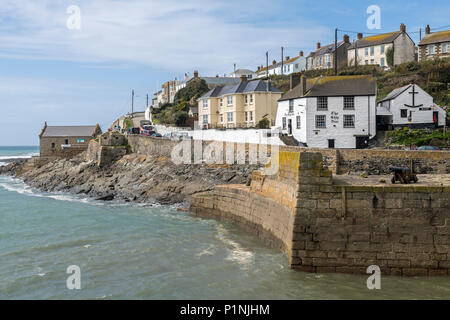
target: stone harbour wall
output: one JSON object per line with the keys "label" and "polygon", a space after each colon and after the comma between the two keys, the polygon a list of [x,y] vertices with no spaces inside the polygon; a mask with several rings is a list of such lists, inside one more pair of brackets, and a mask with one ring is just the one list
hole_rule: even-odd
{"label": "stone harbour wall", "polygon": [[254,174],[251,186],[237,186],[217,187],[211,192],[193,195],[191,199],[191,210],[200,216],[212,216],[233,221],[256,234],[273,246],[282,248],[288,255],[290,264],[293,269],[311,272],[365,273],[368,266],[378,264],[383,274],[411,276],[422,275],[450,275],[450,186],[399,185],[385,186],[363,186],[341,185],[333,183],[332,172],[323,167],[322,154],[303,152],[297,156],[292,153],[280,152],[280,169],[290,161],[290,166],[281,170],[275,176],[264,176],[259,172]]}

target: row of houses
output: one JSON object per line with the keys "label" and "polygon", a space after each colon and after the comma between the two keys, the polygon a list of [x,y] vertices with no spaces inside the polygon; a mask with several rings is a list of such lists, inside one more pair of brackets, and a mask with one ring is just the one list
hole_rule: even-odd
{"label": "row of houses", "polygon": [[414,128],[435,128],[445,126],[446,111],[434,104],[432,97],[417,85],[411,84],[395,89],[377,104],[377,85],[375,76],[362,75],[317,77],[308,79],[300,74],[290,74],[290,90],[284,94],[277,89],[270,86],[270,82],[261,79],[250,81],[243,76],[238,85],[215,87],[198,99],[198,111],[200,124],[203,129],[222,128],[243,128],[254,127],[262,119],[267,118],[273,130],[278,129],[285,135],[293,137],[298,145],[322,148],[366,148],[376,135],[377,129],[409,127]]}
{"label": "row of houses", "polygon": [[406,31],[406,26],[402,23],[399,30],[382,34],[372,35],[364,37],[363,33],[358,33],[356,39],[351,43],[349,37],[346,33],[342,39],[336,43],[332,43],[324,45],[317,41],[315,50],[305,57],[301,50],[298,57],[291,58],[286,56],[285,61],[278,62],[274,59],[271,65],[265,67],[261,65],[257,69],[256,73],[257,77],[261,78],[272,75],[286,75],[307,70],[311,70],[330,69],[334,67],[336,57],[338,69],[348,66],[363,65],[377,65],[381,67],[388,67],[387,58],[386,54],[389,49],[393,49],[393,65],[396,65],[416,60],[421,61],[439,58],[450,57],[450,31],[431,32],[431,28],[428,24],[425,29],[425,34],[416,47],[414,42]]}

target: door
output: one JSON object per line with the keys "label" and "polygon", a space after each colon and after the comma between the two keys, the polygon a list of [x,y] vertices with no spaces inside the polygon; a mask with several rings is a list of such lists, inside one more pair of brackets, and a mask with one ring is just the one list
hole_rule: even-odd
{"label": "door", "polygon": [[288,134],[291,135],[292,135],[292,119],[288,119]]}
{"label": "door", "polygon": [[328,148],[335,148],[335,139],[329,139],[328,142]]}
{"label": "door", "polygon": [[368,139],[370,139],[366,136],[357,136],[356,139],[356,149],[363,149],[368,147]]}
{"label": "door", "polygon": [[435,127],[438,127],[439,121],[439,112],[435,111],[433,111],[433,122],[435,125]]}

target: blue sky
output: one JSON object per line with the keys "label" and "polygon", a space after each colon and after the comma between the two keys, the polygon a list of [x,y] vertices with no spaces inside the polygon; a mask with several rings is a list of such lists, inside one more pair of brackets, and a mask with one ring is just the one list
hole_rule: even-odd
{"label": "blue sky", "polygon": [[[316,42],[326,44],[334,41],[334,28],[365,33],[380,33],[398,30],[401,23],[405,23],[408,31],[417,31],[429,24],[434,28],[449,25],[450,3],[445,1],[352,1],[324,0],[315,2],[299,0],[282,1],[254,0],[243,1],[225,0],[146,0],[70,0],[66,1],[46,0],[0,0],[0,108],[2,116],[0,130],[0,145],[37,145],[39,132],[45,120],[50,125],[75,125],[100,123],[105,131],[113,120],[131,109],[131,88],[136,91],[135,110],[144,110],[146,93],[152,96],[164,81],[198,70],[200,75],[211,76],[232,72],[234,62],[238,68],[254,69],[265,62],[265,52],[269,50],[270,60],[280,60],[280,46],[285,46],[285,55],[296,56],[301,49],[307,54],[314,49]],[[369,30],[365,22],[369,16],[366,12],[368,5],[378,5],[381,10],[381,30]],[[70,16],[66,9],[72,5],[80,7],[81,29],[67,29],[67,21]],[[410,33],[413,40],[418,43],[418,33]],[[352,40],[357,34],[349,33]]]}

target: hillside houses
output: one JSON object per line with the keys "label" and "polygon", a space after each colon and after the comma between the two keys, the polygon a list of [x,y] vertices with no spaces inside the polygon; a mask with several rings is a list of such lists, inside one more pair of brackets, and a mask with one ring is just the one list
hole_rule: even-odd
{"label": "hillside houses", "polygon": [[450,30],[441,31],[437,32],[431,32],[429,24],[425,29],[425,35],[419,43],[418,46],[419,46],[418,59],[419,61],[430,60],[440,58],[450,57]]}
{"label": "hillside houses", "polygon": [[[310,53],[306,60],[307,64],[306,69],[308,70],[329,69],[334,68],[334,63],[336,47],[335,43],[322,46],[319,41],[316,45],[316,50]],[[349,36],[344,34],[342,41],[337,42],[337,62],[338,68],[341,68],[347,66],[347,50],[350,45]]]}
{"label": "hillside houses", "polygon": [[406,32],[406,26],[402,23],[399,31],[392,32],[364,37],[362,33],[358,33],[357,38],[348,48],[348,66],[363,65],[378,65],[382,67],[388,67],[386,53],[391,47],[394,51],[393,58],[393,66],[407,62],[415,61],[415,44]]}
{"label": "hillside houses", "polygon": [[291,58],[290,56],[286,56],[284,61],[276,62],[276,60],[273,60],[271,65],[265,67],[259,66],[256,73],[258,78],[263,78],[269,75],[289,75],[293,73],[297,73],[306,70],[306,59],[304,55],[303,51],[300,51],[298,56]]}

